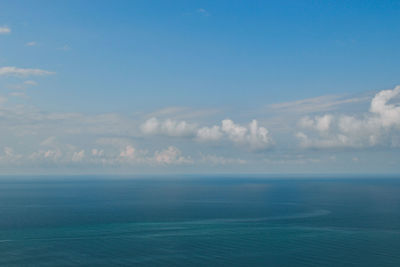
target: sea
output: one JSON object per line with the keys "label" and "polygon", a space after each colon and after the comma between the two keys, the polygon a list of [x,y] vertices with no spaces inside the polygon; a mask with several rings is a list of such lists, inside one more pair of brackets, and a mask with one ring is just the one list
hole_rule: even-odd
{"label": "sea", "polygon": [[14,176],[0,177],[0,266],[325,266],[400,266],[400,177],[345,177],[298,177],[208,176],[145,176],[141,177],[113,176]]}

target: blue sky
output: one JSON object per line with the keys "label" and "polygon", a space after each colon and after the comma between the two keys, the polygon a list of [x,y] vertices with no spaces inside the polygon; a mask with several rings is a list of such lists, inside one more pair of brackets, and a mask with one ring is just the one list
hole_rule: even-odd
{"label": "blue sky", "polygon": [[0,173],[189,173],[218,172],[264,173],[361,172],[395,173],[399,171],[400,122],[399,85],[400,3],[393,1],[106,1],[0,1],[0,150]]}

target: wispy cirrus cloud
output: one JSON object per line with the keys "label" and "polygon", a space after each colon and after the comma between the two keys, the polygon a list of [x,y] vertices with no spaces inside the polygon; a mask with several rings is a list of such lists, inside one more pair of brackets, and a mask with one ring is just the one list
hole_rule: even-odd
{"label": "wispy cirrus cloud", "polygon": [[15,76],[19,77],[36,76],[42,76],[54,74],[56,73],[54,72],[41,69],[27,68],[20,68],[12,66],[8,66],[4,67],[0,67],[0,76]]}
{"label": "wispy cirrus cloud", "polygon": [[158,118],[167,118],[177,120],[191,119],[195,119],[213,116],[220,112],[220,110],[218,109],[206,108],[208,109],[195,109],[186,107],[176,106],[170,106],[172,107],[168,107],[157,110],[146,115],[147,118],[157,117]]}
{"label": "wispy cirrus cloud", "polygon": [[298,100],[294,101],[272,104],[267,107],[268,109],[281,112],[304,113],[322,112],[325,111],[333,110],[344,105],[349,104],[360,103],[369,101],[371,98],[371,96],[349,97],[346,96],[330,95],[316,97]]}
{"label": "wispy cirrus cloud", "polygon": [[18,97],[27,98],[28,96],[23,92],[12,92],[8,94],[10,95],[8,96]]}

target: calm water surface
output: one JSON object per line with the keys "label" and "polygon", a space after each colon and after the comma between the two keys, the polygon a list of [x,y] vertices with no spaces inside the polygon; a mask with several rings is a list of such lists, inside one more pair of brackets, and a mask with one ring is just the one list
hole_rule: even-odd
{"label": "calm water surface", "polygon": [[108,179],[92,177],[38,178],[25,179],[9,177],[0,180],[0,266],[111,266],[115,265],[166,266],[400,266],[400,179],[375,178],[361,179],[303,179],[217,178],[159,179]]}

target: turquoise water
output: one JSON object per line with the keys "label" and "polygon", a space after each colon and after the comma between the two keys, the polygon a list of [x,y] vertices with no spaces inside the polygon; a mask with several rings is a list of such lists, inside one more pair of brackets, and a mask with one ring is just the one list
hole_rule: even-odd
{"label": "turquoise water", "polygon": [[304,179],[216,178],[160,179],[110,179],[91,177],[78,177],[61,179],[39,178],[32,179],[14,178],[3,179],[0,183],[0,266],[108,266],[112,265],[169,266],[400,266],[400,180],[382,178],[370,179]]}

